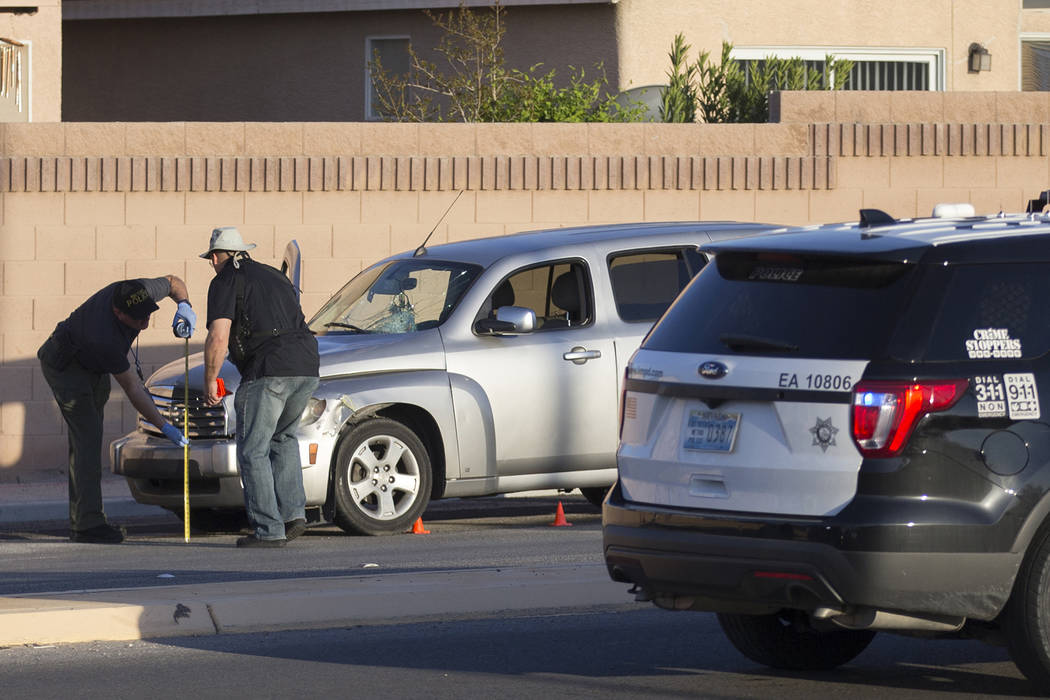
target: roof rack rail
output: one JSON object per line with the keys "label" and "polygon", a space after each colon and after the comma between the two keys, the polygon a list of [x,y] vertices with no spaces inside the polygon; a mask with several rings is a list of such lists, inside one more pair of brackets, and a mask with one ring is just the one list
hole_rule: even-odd
{"label": "roof rack rail", "polygon": [[898,223],[895,219],[887,213],[878,209],[860,209],[860,219],[859,226],[862,228],[868,228],[877,225],[884,225]]}

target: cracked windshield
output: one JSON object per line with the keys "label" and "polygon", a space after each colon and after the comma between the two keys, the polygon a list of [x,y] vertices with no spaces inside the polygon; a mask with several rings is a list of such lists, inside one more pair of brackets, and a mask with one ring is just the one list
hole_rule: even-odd
{"label": "cracked windshield", "polygon": [[477,266],[458,263],[412,260],[400,260],[366,270],[354,278],[326,303],[308,324],[316,335],[336,333],[368,333],[401,334],[437,327],[448,317],[481,268]]}

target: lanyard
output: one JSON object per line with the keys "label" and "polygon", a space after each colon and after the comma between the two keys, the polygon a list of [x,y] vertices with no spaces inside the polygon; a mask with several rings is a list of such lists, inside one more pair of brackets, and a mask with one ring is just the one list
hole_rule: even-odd
{"label": "lanyard", "polygon": [[141,368],[139,358],[139,337],[136,335],[135,346],[131,350],[134,360],[135,368],[139,378],[142,383],[145,383],[144,377]]}

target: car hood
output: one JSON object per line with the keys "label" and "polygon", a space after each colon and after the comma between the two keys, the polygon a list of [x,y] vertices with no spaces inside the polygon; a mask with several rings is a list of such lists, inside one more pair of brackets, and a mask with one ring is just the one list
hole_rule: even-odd
{"label": "car hood", "polygon": [[[445,361],[443,344],[437,328],[424,331],[404,334],[328,334],[317,338],[320,358],[320,374],[322,378],[365,373],[394,372],[417,370],[445,370]],[[183,387],[186,374],[186,360],[181,358],[161,367],[148,378],[147,387],[164,386]],[[203,351],[189,356],[189,384],[192,391],[202,391],[204,376]],[[228,392],[233,392],[240,381],[240,374],[230,362],[226,361],[220,371]]]}
{"label": "car hood", "polygon": [[329,334],[317,337],[321,363],[321,378],[353,374],[421,370],[445,370],[444,346],[439,332],[436,328],[423,331],[401,334]]}

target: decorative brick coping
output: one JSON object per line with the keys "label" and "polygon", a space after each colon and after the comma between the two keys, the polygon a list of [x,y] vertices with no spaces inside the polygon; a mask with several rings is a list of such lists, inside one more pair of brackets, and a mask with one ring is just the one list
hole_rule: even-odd
{"label": "decorative brick coping", "polygon": [[186,192],[409,191],[666,190],[835,190],[838,158],[923,157],[1047,157],[1050,123],[816,123],[808,125],[808,143],[796,155],[709,155],[687,154],[653,155],[521,155],[407,156],[401,155],[323,156],[20,156],[0,158],[0,192]]}
{"label": "decorative brick coping", "polygon": [[0,192],[133,192],[400,191],[487,190],[799,190],[826,189],[834,187],[834,160],[825,156],[730,156],[648,155],[626,156],[487,156],[419,157],[379,156],[255,157],[174,157],[164,156],[92,157],[44,156],[0,158]]}
{"label": "decorative brick coping", "polygon": [[999,156],[1033,157],[1046,156],[1050,125],[1043,123],[821,123],[810,125],[810,155],[817,157],[903,157],[926,156]]}

